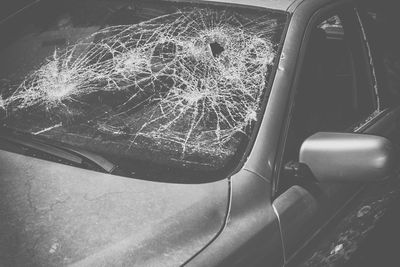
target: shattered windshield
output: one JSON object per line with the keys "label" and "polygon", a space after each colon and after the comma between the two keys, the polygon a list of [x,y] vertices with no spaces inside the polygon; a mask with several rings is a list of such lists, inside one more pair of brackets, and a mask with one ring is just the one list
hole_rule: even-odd
{"label": "shattered windshield", "polygon": [[28,16],[17,36],[2,44],[0,52],[0,118],[3,127],[40,137],[50,143],[55,142],[66,144],[100,154],[114,162],[145,162],[158,165],[190,168],[194,170],[215,170],[223,168],[246,146],[255,123],[260,119],[262,103],[267,97],[267,91],[278,55],[281,37],[286,19],[286,14],[269,10],[221,5],[149,1],[88,0],[84,1],[61,1],[51,7],[47,16]]}

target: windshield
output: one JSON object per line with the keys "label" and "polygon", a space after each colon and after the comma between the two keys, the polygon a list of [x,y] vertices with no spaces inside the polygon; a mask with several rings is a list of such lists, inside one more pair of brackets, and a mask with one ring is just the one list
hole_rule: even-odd
{"label": "windshield", "polygon": [[47,142],[63,143],[100,154],[112,161],[129,162],[133,165],[137,162],[196,170],[217,170],[223,168],[242,152],[248,141],[255,123],[260,119],[262,103],[267,97],[267,89],[276,63],[286,17],[284,13],[269,10],[225,5],[146,1],[87,0],[83,1],[51,1],[38,7],[25,16],[21,16],[17,33],[1,44],[0,59],[0,116],[3,127],[40,137]]}

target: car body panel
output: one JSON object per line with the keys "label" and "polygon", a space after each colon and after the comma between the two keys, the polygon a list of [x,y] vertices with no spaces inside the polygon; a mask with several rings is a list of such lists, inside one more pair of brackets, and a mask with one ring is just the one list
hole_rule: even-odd
{"label": "car body panel", "polygon": [[283,263],[280,233],[278,220],[271,204],[270,194],[271,188],[271,184],[256,174],[245,170],[243,170],[231,177],[232,197],[229,215],[226,225],[220,235],[208,246],[189,262],[186,266],[202,266],[206,267],[219,266],[264,266],[266,261],[271,266],[278,266]]}
{"label": "car body panel", "polygon": [[[296,185],[287,190],[286,192],[278,196],[278,198],[274,200],[273,205],[279,215],[279,220],[282,233],[282,238],[284,243],[285,257],[294,253],[301,244],[304,239],[313,226],[310,222],[317,214],[320,204],[314,196],[306,189],[300,186]],[[300,210],[303,212],[298,212]]]}
{"label": "car body panel", "polygon": [[181,264],[198,251],[214,238],[224,225],[229,199],[229,184],[227,179],[207,184],[194,184],[190,185],[159,183],[108,175],[1,151],[0,156],[0,220],[0,266],[57,266],[76,263],[80,266],[130,266],[134,265],[159,266],[176,266]]}

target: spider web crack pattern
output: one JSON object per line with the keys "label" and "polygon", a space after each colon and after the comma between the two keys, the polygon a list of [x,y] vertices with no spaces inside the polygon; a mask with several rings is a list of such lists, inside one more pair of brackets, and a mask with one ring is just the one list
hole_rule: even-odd
{"label": "spider web crack pattern", "polygon": [[[132,147],[142,138],[173,144],[179,147],[182,158],[188,153],[200,152],[229,154],[228,143],[233,141],[238,134],[246,134],[248,128],[256,120],[268,75],[276,55],[276,44],[272,43],[271,37],[279,26],[277,21],[266,16],[260,16],[255,19],[250,19],[231,11],[219,11],[208,9],[194,8],[162,16],[133,25],[110,26],[102,29],[85,39],[61,51],[56,49],[51,57],[43,65],[26,77],[10,97],[0,100],[0,106],[11,113],[39,106],[49,112],[64,106],[66,111],[72,103],[80,103],[86,96],[104,92],[125,96],[113,108],[114,112],[95,116],[91,121],[100,132],[116,136],[128,136]],[[212,45],[217,45],[220,49],[217,53]]]}

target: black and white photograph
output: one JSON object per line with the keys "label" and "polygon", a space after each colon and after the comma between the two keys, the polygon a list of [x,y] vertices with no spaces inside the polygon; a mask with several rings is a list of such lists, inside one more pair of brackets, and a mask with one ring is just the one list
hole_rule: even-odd
{"label": "black and white photograph", "polygon": [[0,4],[0,267],[120,267],[400,267],[400,4],[393,0],[3,0]]}

